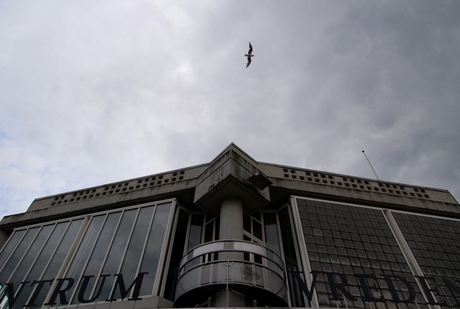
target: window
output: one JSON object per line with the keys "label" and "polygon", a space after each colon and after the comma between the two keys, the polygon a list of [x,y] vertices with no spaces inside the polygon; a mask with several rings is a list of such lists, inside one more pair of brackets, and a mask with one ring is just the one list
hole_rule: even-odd
{"label": "window", "polygon": [[[409,266],[404,252],[399,245],[395,237],[394,226],[390,225],[386,213],[379,208],[361,206],[350,204],[296,197],[295,201],[297,205],[305,241],[305,247],[307,251],[309,274],[302,279],[309,284],[313,284],[319,307],[340,307],[347,306],[355,308],[369,308],[371,303],[378,303],[380,308],[396,308],[394,303],[398,303],[398,308],[414,308],[415,304],[420,308],[428,308],[419,286]],[[404,236],[408,239],[409,246],[427,245],[429,237],[424,235],[423,240],[410,242],[409,235],[420,236],[433,230],[432,226],[439,226],[446,230],[450,227],[459,227],[458,221],[447,222],[443,220],[424,222],[425,217],[395,213],[397,224],[401,225]],[[458,242],[458,233],[452,233],[452,245]],[[337,282],[341,282],[344,288],[339,291],[333,289]],[[431,258],[432,263],[438,266],[441,262],[440,258]],[[371,285],[375,287],[372,291],[365,288]],[[433,248],[433,252],[440,253],[439,248]],[[452,283],[459,277],[452,276]],[[417,257],[417,250],[411,252]],[[447,233],[441,233],[445,239]],[[454,305],[454,298],[449,299]],[[409,300],[403,304],[402,299]],[[456,268],[446,268],[451,270]],[[454,260],[458,261],[457,256]]]}
{"label": "window", "polygon": [[52,306],[124,299],[131,297],[135,298],[154,294],[154,285],[160,258],[163,253],[164,241],[174,203],[173,200],[161,203],[148,204],[100,214],[16,230],[12,235],[0,255],[0,284],[5,286],[1,295],[1,301],[16,293],[14,299],[9,299],[8,307],[12,308]]}
{"label": "window", "polygon": [[[16,231],[13,234],[0,255],[0,261],[3,266],[0,272],[0,283],[8,287],[7,283],[14,283],[9,288],[16,288],[17,295],[15,300],[5,304],[21,307],[26,303],[29,297],[36,286],[29,284],[21,284],[21,282],[32,282],[35,280],[43,280],[55,278],[59,274],[59,270],[65,259],[77,234],[83,223],[84,219],[77,219],[63,222],[28,228]],[[36,303],[40,301],[43,303],[44,299],[50,289],[49,284],[43,286],[41,293],[37,296]],[[21,286],[22,290],[18,292]]]}
{"label": "window", "polygon": [[264,243],[262,230],[261,214],[260,212],[256,212],[253,216],[247,215],[249,214],[244,213],[243,218],[244,238],[249,241],[254,242],[261,244],[263,244]]}

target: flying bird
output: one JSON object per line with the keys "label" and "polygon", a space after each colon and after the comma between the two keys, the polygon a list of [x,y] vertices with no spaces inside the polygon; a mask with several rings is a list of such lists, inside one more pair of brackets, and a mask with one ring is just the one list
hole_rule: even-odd
{"label": "flying bird", "polygon": [[249,43],[249,50],[247,54],[244,55],[247,57],[248,61],[246,67],[246,68],[250,65],[251,61],[251,58],[255,56],[252,54],[253,48],[250,42]]}

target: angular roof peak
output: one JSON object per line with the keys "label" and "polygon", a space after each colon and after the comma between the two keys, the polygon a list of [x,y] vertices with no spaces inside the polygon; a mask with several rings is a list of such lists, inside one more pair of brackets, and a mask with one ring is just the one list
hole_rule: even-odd
{"label": "angular roof peak", "polygon": [[240,156],[244,158],[245,160],[250,161],[253,163],[257,163],[258,162],[254,159],[233,142],[232,142],[217,155],[208,165],[212,165],[215,161],[217,161],[222,157],[232,152],[236,153]]}
{"label": "angular roof peak", "polygon": [[258,162],[256,161],[235,144],[231,143],[213,160],[208,164],[206,169],[197,179],[194,203],[209,211],[216,211],[220,206],[220,202],[222,199],[234,196],[239,196],[248,201],[245,205],[250,205],[249,212],[259,208],[268,203],[270,199],[268,189],[264,190],[266,186],[261,189],[256,188],[248,181],[252,176],[256,174],[264,177],[258,167]]}

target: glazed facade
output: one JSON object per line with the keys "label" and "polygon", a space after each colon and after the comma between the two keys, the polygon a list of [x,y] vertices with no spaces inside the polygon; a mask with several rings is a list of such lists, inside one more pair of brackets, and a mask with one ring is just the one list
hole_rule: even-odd
{"label": "glazed facade", "polygon": [[239,307],[368,308],[454,308],[460,306],[460,206],[446,190],[386,182],[257,162],[232,143],[215,159],[207,164],[38,199],[33,202],[26,213],[4,217],[0,224],[3,240],[0,262],[1,308],[98,307],[142,308]]}

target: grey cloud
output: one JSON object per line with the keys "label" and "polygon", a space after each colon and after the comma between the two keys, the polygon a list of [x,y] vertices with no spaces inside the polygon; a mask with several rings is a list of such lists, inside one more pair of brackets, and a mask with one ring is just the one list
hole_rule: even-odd
{"label": "grey cloud", "polygon": [[[360,150],[366,149],[382,179],[445,188],[459,197],[458,131],[460,66],[457,60],[460,49],[459,3],[453,1],[433,4],[410,1],[389,1],[376,3],[364,1],[278,2],[206,1],[199,5],[190,5],[187,1],[159,2],[137,1],[53,3],[45,1],[39,5],[21,5],[11,2],[0,3],[0,135],[0,170],[7,172],[0,179],[4,215],[21,211],[36,197],[207,162],[233,141],[258,160],[367,177],[374,177]],[[249,40],[253,43],[255,56],[250,68],[246,69],[244,56]]]}

